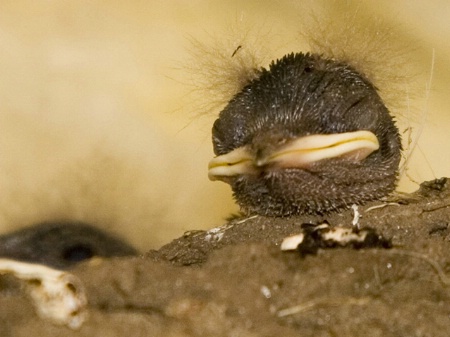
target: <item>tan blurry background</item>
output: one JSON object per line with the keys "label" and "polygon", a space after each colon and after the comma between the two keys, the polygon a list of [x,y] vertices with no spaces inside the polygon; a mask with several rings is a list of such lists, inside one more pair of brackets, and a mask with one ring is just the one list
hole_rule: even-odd
{"label": "tan blurry background", "polygon": [[[224,184],[208,182],[206,165],[212,156],[210,129],[215,115],[194,118],[198,102],[189,97],[191,74],[185,68],[189,55],[189,38],[208,39],[213,31],[217,37],[237,20],[266,28],[273,36],[265,42],[268,48],[274,45],[272,58],[280,57],[286,52],[302,50],[303,46],[299,41],[299,12],[309,8],[300,1],[134,1],[120,2],[92,0],[86,1],[0,1],[0,233],[46,220],[80,220],[90,222],[124,236],[141,249],[155,248],[187,230],[213,227],[221,224],[226,216],[237,210],[232,201],[229,187]],[[450,149],[447,128],[450,124],[450,97],[447,93],[450,81],[450,23],[450,4],[446,1],[383,1],[358,1],[357,10],[369,17],[379,15],[401,30],[398,38],[414,44],[415,50],[409,57],[417,63],[418,91],[411,96],[417,96],[418,124],[427,121],[408,166],[408,173],[413,180],[420,181],[450,174]],[[325,7],[317,11],[331,16],[341,6],[324,1]],[[424,100],[432,66],[433,49],[435,57],[432,85],[428,100]],[[405,174],[399,188],[410,191],[417,187]],[[416,125],[413,135],[420,134]]]}

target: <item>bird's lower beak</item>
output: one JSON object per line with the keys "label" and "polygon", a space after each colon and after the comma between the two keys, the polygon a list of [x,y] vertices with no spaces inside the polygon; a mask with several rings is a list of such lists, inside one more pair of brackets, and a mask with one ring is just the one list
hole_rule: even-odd
{"label": "bird's lower beak", "polygon": [[241,175],[255,174],[262,171],[266,166],[272,169],[287,168],[305,168],[314,163],[324,159],[339,158],[344,158],[356,162],[361,161],[379,148],[379,143],[377,138],[372,132],[363,130],[363,131],[350,132],[346,133],[321,135],[311,135],[291,140],[276,150],[262,157],[252,154],[247,146],[238,148],[224,155],[218,156],[212,159],[209,163],[209,176],[210,180],[225,180],[230,177]]}

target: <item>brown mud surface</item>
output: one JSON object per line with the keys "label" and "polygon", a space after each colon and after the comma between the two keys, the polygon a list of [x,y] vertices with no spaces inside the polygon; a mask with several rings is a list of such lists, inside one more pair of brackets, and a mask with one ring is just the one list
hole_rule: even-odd
{"label": "brown mud surface", "polygon": [[0,283],[0,336],[165,336],[288,336],[450,336],[450,182],[442,179],[422,185],[420,190],[414,194],[398,198],[398,203],[366,211],[378,202],[359,207],[361,227],[371,227],[392,241],[393,249],[375,248],[355,249],[350,247],[319,250],[315,255],[300,256],[298,252],[281,252],[280,243],[284,237],[301,232],[301,225],[306,223],[317,224],[325,220],[333,226],[351,226],[353,217],[352,210],[324,216],[303,216],[288,218],[268,218],[262,217],[236,218],[220,228],[209,231],[194,231],[143,257],[96,260],[79,265],[72,271],[85,285],[89,302],[89,317],[82,327],[76,331],[50,323],[37,317],[28,299],[16,288],[10,289]]}

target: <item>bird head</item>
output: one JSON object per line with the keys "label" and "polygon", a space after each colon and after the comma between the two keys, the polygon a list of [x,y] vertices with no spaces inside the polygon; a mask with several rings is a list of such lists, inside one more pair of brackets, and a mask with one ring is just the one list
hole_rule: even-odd
{"label": "bird head", "polygon": [[283,216],[306,213],[323,213],[381,198],[394,190],[401,151],[400,136],[393,119],[374,87],[367,78],[348,65],[316,54],[297,53],[287,55],[271,64],[268,69],[261,69],[260,76],[252,81],[233,97],[214,123],[212,134],[215,157],[209,162],[209,176],[211,180],[221,180],[230,184],[237,202],[245,212],[273,216]]}

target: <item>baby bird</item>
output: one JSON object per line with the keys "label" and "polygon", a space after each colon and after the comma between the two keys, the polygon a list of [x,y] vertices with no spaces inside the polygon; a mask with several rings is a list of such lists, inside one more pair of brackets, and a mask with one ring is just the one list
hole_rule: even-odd
{"label": "baby bird", "polygon": [[401,139],[394,121],[375,88],[366,77],[347,64],[315,54],[296,53],[287,55],[271,64],[268,69],[261,69],[259,77],[253,80],[232,98],[213,125],[212,134],[213,146],[216,157],[209,162],[209,179],[223,181],[231,185],[235,199],[245,213],[271,216],[287,216],[299,214],[321,214],[384,197],[394,189],[401,155]]}
{"label": "baby bird", "polygon": [[8,258],[22,261],[43,264],[54,268],[65,269],[69,268],[80,262],[91,258],[95,256],[106,257],[137,255],[138,253],[135,249],[123,241],[92,226],[78,222],[50,222],[43,223],[0,236],[0,257]]}

